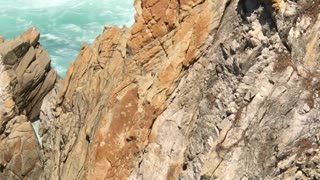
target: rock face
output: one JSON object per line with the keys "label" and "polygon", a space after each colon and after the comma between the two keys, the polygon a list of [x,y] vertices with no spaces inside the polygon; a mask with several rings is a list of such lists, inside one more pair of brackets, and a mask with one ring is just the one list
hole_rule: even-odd
{"label": "rock face", "polygon": [[50,68],[50,59],[48,55],[38,43],[39,37],[39,33],[33,28],[22,35],[13,40],[5,41],[0,44],[0,80],[1,84],[0,89],[0,179],[22,179],[26,178],[33,179],[38,179],[42,172],[42,163],[40,160],[40,147],[31,123],[38,120],[43,99],[54,86],[56,78],[56,72]]}
{"label": "rock face", "polygon": [[[7,164],[5,153],[0,154],[0,172],[13,173],[19,177],[47,179],[229,179],[320,179],[320,173],[320,84],[319,60],[320,56],[319,30],[320,26],[319,1],[249,0],[182,0],[176,1],[154,0],[135,0],[136,13],[134,25],[130,28],[105,28],[103,32],[90,47],[83,45],[77,58],[71,65],[65,79],[57,82],[52,90],[55,74],[50,68],[48,57],[37,45],[39,34],[31,28],[20,39],[23,43],[0,43],[3,50],[1,72],[11,67],[10,73],[0,73],[2,79],[9,79],[1,87],[1,93],[13,98],[5,104],[6,116],[12,119],[24,116],[18,120],[10,122],[18,127],[10,133],[29,132],[26,122],[36,118],[41,105],[39,129],[35,134],[41,136],[41,147],[30,145],[29,153],[19,153],[20,159],[39,157],[40,161],[32,164],[21,163],[23,168],[14,171]],[[24,71],[16,69],[28,69],[26,63],[21,63],[21,53],[27,60],[30,49],[36,52],[38,70],[32,73],[36,78],[32,78]],[[36,142],[35,135],[30,138],[18,141],[31,144]],[[30,80],[37,79],[42,82],[41,88],[37,89]],[[11,82],[13,74],[17,74],[14,87]],[[1,123],[3,127],[10,123]]]}

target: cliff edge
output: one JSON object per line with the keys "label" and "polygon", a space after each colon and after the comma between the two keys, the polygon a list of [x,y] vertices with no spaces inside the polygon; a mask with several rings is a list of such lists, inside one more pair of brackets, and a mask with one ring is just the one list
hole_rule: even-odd
{"label": "cliff edge", "polygon": [[56,80],[56,74],[50,67],[50,59],[38,43],[38,34],[31,30],[17,40],[0,42],[1,65],[0,70],[1,86],[0,92],[3,112],[0,118],[0,178],[9,179],[171,179],[320,179],[320,103],[319,99],[320,83],[319,61],[320,53],[319,35],[320,19],[319,1],[263,0],[179,0],[175,1],[155,0],[135,0],[136,11],[135,22],[131,28],[105,27],[103,33],[99,35],[92,45],[83,45],[77,58],[71,65],[64,80]]}
{"label": "cliff edge", "polygon": [[31,28],[22,35],[13,40],[4,41],[4,39],[0,41],[0,80],[1,84],[0,89],[0,179],[21,179],[24,177],[31,179],[39,179],[42,172],[42,162],[40,161],[41,153],[41,139],[37,133],[38,129],[40,109],[44,98],[54,86],[57,77],[56,73],[50,66],[50,59],[47,53],[38,42],[40,35],[36,28]]}

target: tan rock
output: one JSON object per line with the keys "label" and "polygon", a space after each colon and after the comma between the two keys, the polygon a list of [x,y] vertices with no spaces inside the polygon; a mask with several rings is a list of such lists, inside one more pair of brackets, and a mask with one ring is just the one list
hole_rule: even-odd
{"label": "tan rock", "polygon": [[[6,172],[10,172],[33,179],[71,179],[283,179],[317,179],[319,175],[319,155],[320,127],[318,122],[320,102],[319,97],[319,63],[317,63],[319,44],[316,40],[319,36],[320,21],[316,19],[306,27],[300,25],[301,16],[311,16],[304,11],[296,13],[301,5],[284,1],[263,1],[249,2],[221,0],[186,0],[176,1],[154,0],[135,0],[136,13],[134,25],[130,29],[114,27],[106,27],[91,46],[83,45],[77,58],[71,65],[65,79],[56,83],[56,73],[50,69],[50,58],[42,48],[30,46],[25,50],[18,42],[17,49],[13,51],[16,56],[6,72],[10,75],[6,88],[0,88],[0,92],[10,92],[1,97],[8,97],[8,103],[13,111],[13,118],[2,120],[0,148],[20,149],[25,146],[24,150],[11,152],[7,149],[0,152],[0,166]],[[41,172],[38,171],[39,162],[35,160],[39,153],[34,140],[34,136],[30,138],[30,127],[26,122],[31,119],[35,121],[40,112],[41,120],[39,133],[42,139],[43,149],[42,159],[44,163]],[[285,18],[281,15],[289,5],[291,14]],[[0,178],[6,179],[5,174],[0,172]],[[31,164],[25,164],[27,159],[32,159]],[[0,65],[0,73],[6,69]],[[276,11],[272,12],[272,3]],[[12,52],[10,48],[6,52]]]}
{"label": "tan rock", "polygon": [[2,60],[4,64],[9,65],[13,65],[18,62],[18,58],[22,57],[28,49],[29,47],[28,43],[25,42],[21,39],[16,39],[14,40],[7,41],[5,42],[0,44],[0,56],[1,54],[3,58]]}
{"label": "tan rock", "polygon": [[0,43],[3,43],[5,40],[6,39],[2,36],[0,36]]}
{"label": "tan rock", "polygon": [[[66,158],[63,163],[56,159],[55,166],[64,167],[62,173],[56,170],[53,174],[58,175],[64,179],[71,179],[76,176],[83,178],[120,179],[167,179],[181,177],[187,179],[198,179],[213,176],[223,179],[232,179],[247,173],[249,178],[262,177],[269,173],[263,162],[272,164],[272,160],[259,160],[259,158],[270,157],[271,152],[263,149],[274,145],[261,144],[266,136],[261,134],[263,140],[252,140],[255,148],[252,153],[258,153],[257,158],[251,163],[241,159],[249,156],[242,143],[242,135],[245,129],[259,129],[259,133],[251,136],[257,136],[265,130],[254,125],[259,118],[263,124],[273,119],[265,115],[270,107],[265,104],[268,98],[275,98],[274,101],[288,102],[288,108],[282,108],[281,112],[294,106],[288,99],[279,99],[282,93],[286,93],[289,88],[274,92],[274,83],[271,77],[275,55],[267,48],[263,54],[260,47],[241,48],[248,45],[237,38],[253,37],[255,41],[251,46],[259,46],[268,42],[264,27],[257,17],[261,11],[257,10],[258,15],[250,17],[254,23],[249,25],[251,29],[247,31],[243,25],[239,31],[234,25],[241,23],[235,16],[235,9],[246,9],[245,5],[227,1],[144,1],[136,0],[135,4],[137,11],[134,24],[131,29],[105,28],[103,34],[98,37],[91,47],[84,46],[79,55],[69,69],[60,94],[61,114],[57,119],[63,126],[56,125],[72,137],[65,137],[67,143],[63,147],[62,157]],[[240,62],[247,64],[244,71],[243,83],[237,80],[240,71],[236,64]],[[220,63],[223,67],[220,71],[223,75],[208,72],[206,67],[211,66],[213,71]],[[228,45],[234,43],[235,39],[239,45],[235,53],[228,52]],[[289,141],[298,134],[292,129],[299,128],[297,124],[289,130],[292,135]],[[283,48],[283,44],[277,36],[274,47]],[[292,70],[283,83],[293,82]],[[283,3],[279,1],[275,8],[282,11]],[[247,172],[244,167],[256,168],[256,172]],[[236,90],[239,95],[238,99],[230,100]],[[279,137],[285,137],[287,133],[279,133]],[[61,138],[60,130],[55,137]],[[267,57],[265,61],[255,59]],[[224,174],[226,168],[230,175]],[[231,114],[226,120],[225,114]],[[289,144],[287,140],[278,140]],[[226,157],[231,161],[222,161]],[[235,63],[233,59],[241,59]],[[299,91],[292,91],[293,95]],[[272,1],[266,4],[271,5]]]}
{"label": "tan rock", "polygon": [[29,42],[31,46],[35,46],[38,42],[40,38],[40,34],[35,27],[33,27],[27,30],[27,31],[23,33],[22,38]]}
{"label": "tan rock", "polygon": [[[10,135],[5,139],[0,141],[0,157],[4,157],[0,161],[1,166],[5,167],[3,175],[1,172],[0,174],[8,179],[26,176],[30,177],[39,178],[41,167],[39,159],[40,157],[40,148],[35,137],[34,138],[33,130],[30,123],[26,122],[19,124],[15,124]],[[6,172],[7,169],[14,173],[13,174],[7,173]],[[21,116],[17,118],[22,118]]]}
{"label": "tan rock", "polygon": [[10,40],[0,44],[0,56],[1,60],[0,67],[0,79],[1,83],[0,90],[0,173],[0,179],[22,179],[26,177],[33,179],[40,179],[42,168],[40,145],[30,122],[38,118],[43,99],[54,86],[56,78],[56,72],[50,69],[50,59],[47,53],[40,47],[33,47],[23,38],[28,37],[33,42],[37,41],[34,32],[28,31],[24,37],[18,36],[15,40]]}
{"label": "tan rock", "polygon": [[272,0],[272,7],[276,9],[278,11],[283,15],[286,7],[286,1],[288,0]]}

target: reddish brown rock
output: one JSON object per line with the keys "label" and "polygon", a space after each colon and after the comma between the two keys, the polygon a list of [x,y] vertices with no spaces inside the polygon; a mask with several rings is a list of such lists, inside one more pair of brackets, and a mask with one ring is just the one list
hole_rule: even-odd
{"label": "reddish brown rock", "polygon": [[[274,42],[267,47],[263,52],[273,52],[272,46],[282,44],[277,32],[269,32],[270,29],[262,31],[262,26],[259,21],[252,22],[257,16],[250,17],[251,31],[245,30],[244,20],[238,18],[244,9],[253,8],[257,14],[267,13],[268,17],[272,17],[270,10],[273,3],[252,3],[250,7],[243,7],[249,3],[242,4],[235,1],[203,1],[199,0],[167,1],[157,0],[153,1],[135,0],[136,13],[134,25],[129,29],[110,28],[106,27],[103,32],[90,47],[84,44],[77,59],[72,63],[62,86],[56,89],[59,99],[51,105],[53,111],[57,111],[54,125],[59,131],[52,131],[45,145],[47,158],[51,160],[47,167],[61,167],[46,173],[48,179],[58,176],[64,179],[85,179],[89,178],[98,179],[171,179],[183,178],[188,179],[197,179],[216,176],[222,179],[226,179],[222,172],[224,168],[230,168],[230,172],[236,172],[237,168],[226,162],[219,168],[220,159],[213,149],[220,147],[221,139],[227,138],[227,143],[232,143],[239,136],[237,126],[230,123],[235,119],[241,119],[242,96],[250,100],[251,94],[241,94],[239,99],[230,99],[239,85],[239,92],[248,91],[241,88],[242,72],[245,76],[255,63],[260,64],[254,60],[261,54],[261,49],[253,46],[265,43],[264,32],[276,35]],[[261,80],[257,80],[266,91],[270,90],[269,84]],[[275,58],[272,53],[266,55],[270,60]],[[259,10],[260,5],[266,7],[266,12]],[[247,76],[257,77],[261,71]],[[235,134],[230,137],[225,134],[230,131]],[[244,39],[249,39],[252,44],[248,45]],[[252,165],[252,167],[263,167],[260,165]],[[237,166],[246,167],[246,163]],[[267,76],[272,72],[266,70],[268,75],[260,75]],[[50,125],[44,129],[49,131]],[[245,119],[242,124],[248,124]],[[241,28],[237,30],[236,24]],[[44,113],[43,118],[48,119]],[[214,172],[213,167],[218,169]],[[267,22],[272,20],[267,18]],[[249,173],[251,177],[256,177]]]}
{"label": "reddish brown rock", "polygon": [[[0,66],[0,70],[4,70],[7,66],[12,69],[0,75],[5,88],[0,88],[0,93],[11,88],[11,78],[16,76],[15,93],[0,96],[5,108],[5,113],[0,114],[0,131],[5,138],[3,147],[7,146],[11,149],[18,149],[23,146],[26,150],[21,152],[19,156],[5,150],[0,155],[1,168],[18,175],[39,178],[38,161],[33,161],[29,165],[24,164],[26,159],[35,159],[39,154],[34,140],[27,140],[19,135],[29,136],[30,129],[25,122],[28,117],[36,117],[40,110],[40,122],[36,120],[33,126],[37,129],[36,123],[40,124],[39,131],[35,131],[42,139],[42,160],[43,170],[40,174],[40,179],[241,179],[319,179],[319,120],[320,114],[319,83],[319,34],[320,20],[305,12],[311,8],[310,12],[317,12],[317,9],[288,1],[181,0],[177,1],[151,0],[135,0],[136,11],[135,22],[130,29],[106,26],[91,46],[83,45],[77,58],[71,65],[65,79],[57,82],[49,93],[56,74],[50,69],[49,56],[40,48],[23,46],[20,42],[8,43],[12,48],[2,52],[11,52],[11,56],[4,56],[8,61],[6,66]],[[6,141],[8,133],[17,137],[17,141]],[[21,112],[24,119],[16,119]]]}
{"label": "reddish brown rock", "polygon": [[[130,32],[115,28],[107,29],[90,48],[84,47],[76,61],[72,64],[65,81],[65,90],[61,96],[63,100],[62,105],[66,107],[71,105],[75,107],[80,106],[76,96],[90,97],[94,93],[106,102],[96,101],[88,97],[89,106],[97,106],[106,105],[101,114],[101,119],[95,119],[100,123],[93,135],[89,130],[90,141],[95,146],[88,146],[81,143],[75,143],[74,149],[88,148],[88,155],[85,162],[74,164],[73,151],[66,162],[66,166],[81,169],[82,165],[86,170],[82,177],[102,178],[100,179],[116,177],[122,178],[127,177],[130,171],[134,166],[137,156],[148,143],[148,138],[154,119],[165,109],[165,102],[176,86],[176,82],[183,70],[182,66],[188,66],[199,54],[214,26],[210,26],[213,17],[209,14],[214,6],[209,0],[190,10],[190,15],[183,22],[179,22],[179,10],[178,3],[174,1],[169,2],[161,1],[152,2],[147,1],[137,2],[136,9],[142,8],[141,14],[137,14],[135,24]],[[75,175],[66,169],[61,177],[70,178]],[[102,78],[103,79],[108,83],[99,90]],[[131,54],[127,54],[123,48],[127,44]],[[91,117],[93,112],[89,112],[83,121]],[[218,18],[222,16],[223,11],[217,13]],[[144,80],[142,76],[150,76],[149,79]],[[92,80],[88,85],[87,78]],[[71,110],[65,109],[66,113]]]}

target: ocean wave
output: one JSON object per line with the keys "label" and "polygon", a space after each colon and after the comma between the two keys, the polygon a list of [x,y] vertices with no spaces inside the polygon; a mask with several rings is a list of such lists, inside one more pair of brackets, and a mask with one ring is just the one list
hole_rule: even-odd
{"label": "ocean wave", "polygon": [[83,30],[80,26],[73,24],[68,24],[64,26],[64,29],[74,32],[83,32]]}
{"label": "ocean wave", "polygon": [[46,34],[42,34],[41,37],[42,39],[50,41],[64,42],[64,40],[60,37],[56,35],[48,33]]}
{"label": "ocean wave", "polygon": [[[23,0],[16,0],[14,1],[8,1],[1,3],[0,2],[0,6],[2,6],[6,3],[7,8],[14,9],[21,9],[26,10],[41,9],[48,8],[61,7],[65,7],[68,5],[73,4],[78,1],[74,0],[49,0],[51,1],[45,0],[31,0],[27,1]],[[19,6],[16,5],[19,4]]]}
{"label": "ocean wave", "polygon": [[[22,0],[16,0],[14,1],[0,1],[0,7],[2,7],[8,9],[13,9],[30,10],[43,9],[62,8],[60,7],[67,8],[75,9],[78,8],[87,8],[87,6],[91,6],[99,8],[103,7],[107,7],[107,8],[111,9],[114,7],[113,5],[121,4],[126,7],[129,7],[133,5],[133,0],[129,1],[125,0],[122,2],[118,0],[103,0],[105,1],[97,0],[84,0],[80,1],[76,0],[28,0],[30,1]],[[19,6],[16,5],[18,4]]]}
{"label": "ocean wave", "polygon": [[52,59],[52,66],[55,67],[59,74],[61,75],[65,74],[66,70],[70,63],[78,54],[81,44],[84,42],[91,44],[98,35],[102,33],[104,25],[130,26],[134,21],[134,15],[133,0],[106,0],[102,1],[98,0],[84,0],[80,1],[76,0],[31,0],[27,1],[23,0],[8,1],[0,0],[0,20],[2,24],[0,28],[0,34],[5,36],[7,38],[12,38],[19,34],[23,33],[24,30],[32,26],[36,26],[41,34],[40,42],[49,53]]}
{"label": "ocean wave", "polygon": [[[76,49],[64,48],[62,49],[58,49],[53,51],[53,54],[60,55],[58,56],[54,56],[55,58],[60,59],[62,59],[57,57],[67,57],[73,54],[77,54],[78,52],[78,50]],[[80,49],[80,46],[79,47]]]}
{"label": "ocean wave", "polygon": [[20,28],[25,29],[31,26],[32,26],[32,21],[29,20],[21,17],[19,17],[16,19],[16,23]]}
{"label": "ocean wave", "polygon": [[63,57],[58,56],[50,55],[51,59],[51,64],[54,69],[55,69],[60,77],[64,77],[66,74],[69,64],[69,63],[70,62],[66,63],[63,61]]}

